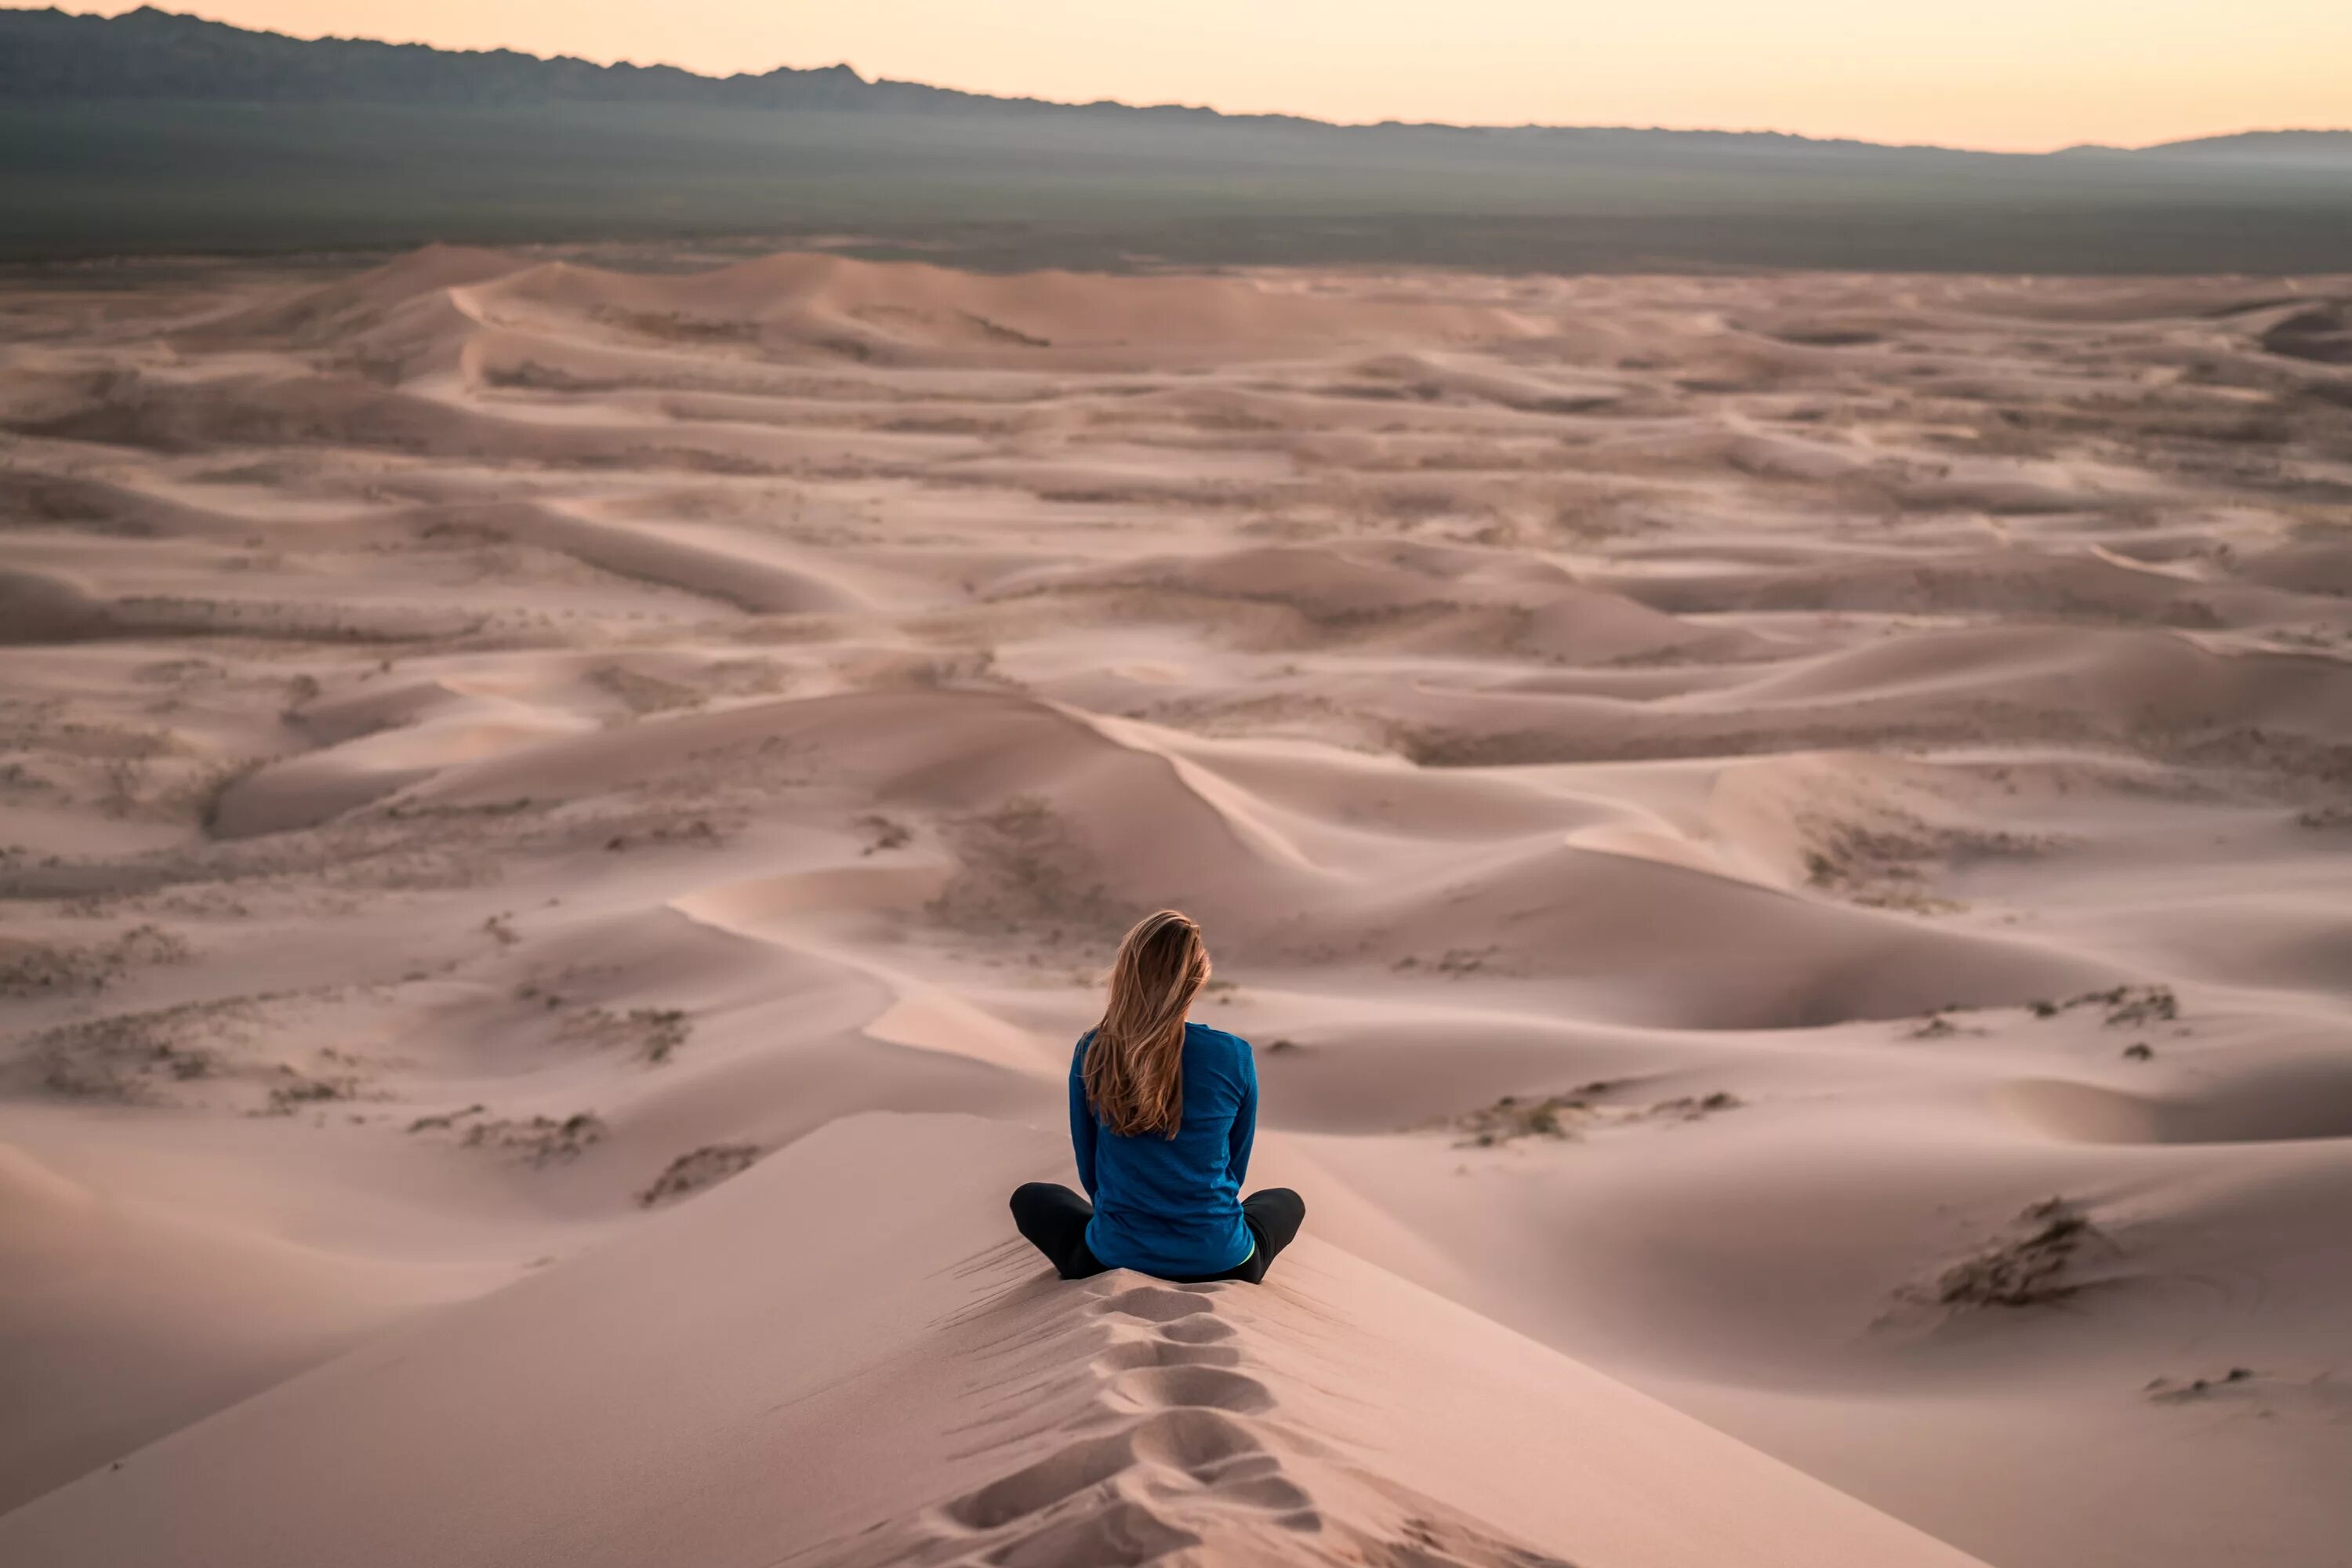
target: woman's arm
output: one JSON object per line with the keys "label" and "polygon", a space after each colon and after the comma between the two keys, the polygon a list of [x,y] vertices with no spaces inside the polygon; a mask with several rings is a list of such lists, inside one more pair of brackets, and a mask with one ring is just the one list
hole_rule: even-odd
{"label": "woman's arm", "polygon": [[1090,1201],[1095,1197],[1097,1189],[1095,1159],[1097,1128],[1087,1098],[1084,1078],[1086,1045],[1082,1042],[1073,1065],[1069,1081],[1069,1108],[1073,1150],[1081,1185]]}
{"label": "woman's arm", "polygon": [[1251,1048],[1245,1041],[1241,1043],[1239,1068],[1241,1097],[1232,1125],[1228,1171],[1237,1188],[1244,1183],[1253,1145],[1257,1106],[1257,1084]]}

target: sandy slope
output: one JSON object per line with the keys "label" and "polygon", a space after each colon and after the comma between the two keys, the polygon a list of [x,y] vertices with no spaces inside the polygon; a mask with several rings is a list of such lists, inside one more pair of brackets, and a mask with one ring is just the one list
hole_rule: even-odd
{"label": "sandy slope", "polygon": [[[1141,1560],[1153,1547],[1583,1563],[1720,1561],[1719,1527],[1764,1561],[1902,1561],[1936,1551],[1876,1517],[1629,1393],[1612,1377],[2003,1568],[2336,1563],[2352,1531],[2351,1265],[2339,1234],[2352,1191],[2352,382],[2285,323],[2343,309],[2352,284],[1902,279],[1007,278],[790,256],[686,275],[436,248],[354,274],[199,267],[11,286],[0,406],[0,1540],[108,1562],[178,1526],[226,1562],[316,1561],[340,1530],[391,1560],[636,1560],[656,1542],[717,1561]],[[1256,1040],[1267,1098],[1260,1175],[1308,1192],[1312,1241],[1266,1293],[1047,1289],[1003,1230],[1002,1188],[1059,1165],[1059,1076],[1120,922],[1164,900],[1203,917],[1220,957],[1209,1016]]]}
{"label": "sandy slope", "polygon": [[999,1192],[1046,1165],[1033,1132],[965,1119],[862,1116],[811,1134],[725,1192],[550,1274],[371,1344],[0,1520],[0,1554],[58,1565],[170,1561],[268,1565],[355,1560],[503,1564],[1248,1562],[1640,1565],[1851,1562],[1957,1568],[1971,1560],[1677,1414],[1324,1243],[1307,1241],[1281,1285],[1174,1288],[1120,1272],[1066,1289],[1001,1236]]}

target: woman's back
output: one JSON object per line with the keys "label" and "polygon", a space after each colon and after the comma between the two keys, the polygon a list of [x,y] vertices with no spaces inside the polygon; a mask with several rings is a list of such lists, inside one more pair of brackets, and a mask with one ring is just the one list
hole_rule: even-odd
{"label": "woman's back", "polygon": [[1219,1273],[1248,1258],[1254,1244],[1239,1202],[1255,1131],[1257,1086],[1249,1044],[1229,1033],[1187,1021],[1183,1026],[1181,1074],[1181,1116],[1173,1137],[1156,1131],[1126,1137],[1112,1131],[1087,1101],[1085,1073],[1093,1031],[1080,1039],[1073,1061],[1069,1086],[1072,1140],[1081,1181],[1097,1207],[1085,1238],[1102,1264],[1177,1278]]}
{"label": "woman's back", "polygon": [[1086,1198],[1055,1183],[1028,1182],[1013,1193],[1010,1205],[1015,1225],[1066,1280],[1124,1267],[1181,1282],[1238,1279],[1257,1283],[1304,1224],[1304,1200],[1287,1188],[1270,1188],[1241,1197],[1256,1127],[1257,1083],[1249,1045],[1232,1034],[1189,1022],[1187,1012],[1210,978],[1211,960],[1198,925],[1179,910],[1162,910],[1138,921],[1122,941],[1111,968],[1102,1020],[1077,1043],[1068,1085],[1071,1140]]}

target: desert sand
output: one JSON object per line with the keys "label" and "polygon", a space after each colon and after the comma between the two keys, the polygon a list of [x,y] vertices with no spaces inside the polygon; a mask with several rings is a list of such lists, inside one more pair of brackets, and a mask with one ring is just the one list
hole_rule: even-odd
{"label": "desert sand", "polygon": [[[67,1565],[1265,1562],[2343,1568],[2352,1500],[2352,279],[1514,278],[1375,272],[988,276],[807,253],[722,266],[433,248],[380,264],[153,264],[16,274],[0,292],[0,1562]],[[1163,903],[1202,920],[1219,964],[1200,1015],[1256,1043],[1264,1112],[1254,1180],[1307,1194],[1308,1231],[1263,1288],[1053,1279],[1003,1212],[1016,1182],[1068,1178],[1061,1078],[1123,923]]]}

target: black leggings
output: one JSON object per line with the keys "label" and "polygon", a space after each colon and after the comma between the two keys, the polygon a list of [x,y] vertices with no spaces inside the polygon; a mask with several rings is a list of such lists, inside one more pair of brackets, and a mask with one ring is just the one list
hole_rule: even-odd
{"label": "black leggings", "polygon": [[[1085,1242],[1085,1229],[1094,1212],[1087,1201],[1064,1185],[1033,1182],[1017,1188],[1011,1199],[1011,1211],[1019,1232],[1041,1251],[1064,1279],[1077,1279],[1107,1271],[1108,1266],[1096,1258]],[[1261,1283],[1275,1257],[1294,1239],[1305,1218],[1304,1199],[1288,1188],[1270,1188],[1252,1194],[1242,1202],[1243,1215],[1256,1242],[1252,1255],[1237,1267],[1221,1273],[1181,1279],[1172,1282],[1192,1283],[1234,1279]]]}

